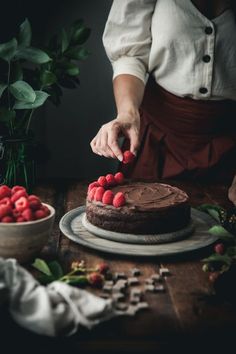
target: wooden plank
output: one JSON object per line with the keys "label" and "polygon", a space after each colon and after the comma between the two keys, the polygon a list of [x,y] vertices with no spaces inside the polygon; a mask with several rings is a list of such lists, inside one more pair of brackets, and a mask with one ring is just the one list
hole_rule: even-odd
{"label": "wooden plank", "polygon": [[[211,284],[208,280],[208,275],[202,271],[202,265],[201,260],[206,254],[200,253],[195,255],[195,260],[191,259],[185,260],[178,262],[163,262],[162,266],[169,268],[173,277],[167,278],[167,283],[172,301],[184,333],[210,332],[216,330],[221,331],[224,327],[229,328],[236,325],[236,312],[230,307],[224,306],[223,304],[211,305],[207,302],[210,298],[212,290]],[[190,185],[188,192],[191,196],[191,201],[192,205],[198,205],[202,203],[215,203],[220,201],[224,205],[226,205],[225,196],[225,188],[218,186],[207,187],[198,185]],[[212,253],[212,247],[206,250],[207,254]],[[182,188],[188,189],[188,187],[185,183]],[[198,196],[201,196],[200,201]]]}

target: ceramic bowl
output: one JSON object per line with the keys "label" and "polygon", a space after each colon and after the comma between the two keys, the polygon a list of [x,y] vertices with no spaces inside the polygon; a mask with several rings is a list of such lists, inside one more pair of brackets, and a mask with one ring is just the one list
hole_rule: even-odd
{"label": "ceramic bowl", "polygon": [[55,217],[55,209],[51,206],[47,204],[43,203],[43,205],[47,206],[50,211],[50,215],[44,218],[38,220],[26,222],[14,223],[0,223],[0,257],[7,258],[16,258],[19,263],[25,263],[33,260],[35,256],[37,256],[41,250],[46,244],[51,233]]}

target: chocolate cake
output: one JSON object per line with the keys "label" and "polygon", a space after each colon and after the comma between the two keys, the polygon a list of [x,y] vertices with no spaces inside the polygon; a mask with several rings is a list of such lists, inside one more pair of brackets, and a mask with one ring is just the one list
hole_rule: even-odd
{"label": "chocolate cake", "polygon": [[157,183],[133,182],[129,182],[121,185],[117,185],[109,188],[115,193],[120,192],[124,192],[126,204],[116,209],[113,205],[106,205],[101,202],[87,199],[86,204],[86,215],[89,222],[99,227],[104,229],[123,233],[142,234],[151,234],[164,233],[176,231],[187,226],[190,221],[190,210],[189,199],[186,193],[176,187],[165,184]]}

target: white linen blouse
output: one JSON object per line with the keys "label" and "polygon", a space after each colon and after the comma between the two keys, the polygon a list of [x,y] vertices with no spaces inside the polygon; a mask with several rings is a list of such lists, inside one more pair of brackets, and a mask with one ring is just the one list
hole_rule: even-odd
{"label": "white linen blouse", "polygon": [[153,75],[157,83],[169,92],[181,97],[187,96],[197,99],[217,100],[226,99],[236,100],[236,20],[232,9],[226,9],[222,14],[211,20],[204,16],[190,0],[114,0],[106,24],[103,36],[103,43],[108,57],[112,64],[114,73],[113,78],[121,74],[131,74],[146,82],[148,73]]}

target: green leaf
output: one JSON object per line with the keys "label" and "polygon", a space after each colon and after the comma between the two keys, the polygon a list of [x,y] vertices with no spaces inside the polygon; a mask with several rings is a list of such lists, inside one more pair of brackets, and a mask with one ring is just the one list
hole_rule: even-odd
{"label": "green leaf", "polygon": [[219,213],[217,210],[213,209],[208,209],[208,214],[212,216],[217,222],[220,222]]}
{"label": "green leaf", "polygon": [[38,258],[37,257],[32,265],[33,267],[42,273],[48,276],[52,276],[52,273],[49,268],[47,264],[44,260]]}
{"label": "green leaf", "polygon": [[36,97],[34,102],[32,103],[30,103],[19,101],[16,102],[13,108],[16,109],[32,109],[37,108],[43,105],[46,100],[47,99],[49,95],[46,92],[42,91],[35,91]]}
{"label": "green leaf", "polygon": [[42,85],[45,86],[49,86],[53,84],[57,81],[57,78],[55,74],[48,70],[46,70],[42,72],[40,76],[40,80]]}
{"label": "green leaf", "polygon": [[79,46],[75,46],[66,51],[66,53],[65,53],[69,58],[77,60],[85,60],[89,56],[90,52],[86,49]]}
{"label": "green leaf", "polygon": [[88,280],[86,276],[82,275],[76,276],[77,275],[72,275],[70,276],[65,276],[65,280],[64,280],[67,284],[76,285],[83,285],[88,283]]}
{"label": "green leaf", "polygon": [[61,32],[61,52],[63,53],[67,50],[69,45],[69,41],[67,33],[64,28],[63,28]]}
{"label": "green leaf", "polygon": [[44,274],[39,274],[41,275],[37,276],[37,279],[42,285],[46,285],[56,280],[54,276],[52,274],[51,276]]}
{"label": "green leaf", "polygon": [[7,84],[3,83],[0,83],[0,99],[3,93],[7,87]]}
{"label": "green leaf", "polygon": [[13,110],[9,110],[3,107],[1,108],[0,109],[0,121],[3,122],[8,122],[13,119],[15,118],[16,112]]}
{"label": "green leaf", "polygon": [[9,86],[10,91],[13,96],[19,101],[27,102],[32,103],[35,101],[36,97],[36,95],[33,89],[27,82],[19,80]]}
{"label": "green leaf", "polygon": [[221,226],[220,225],[216,225],[212,227],[208,230],[210,234],[215,235],[220,237],[221,236],[228,236],[232,237],[232,235],[225,229]]}
{"label": "green leaf", "polygon": [[32,35],[31,26],[29,20],[26,18],[24,22],[20,25],[19,38],[19,42],[18,40],[19,45],[23,47],[27,47],[30,46]]}
{"label": "green leaf", "polygon": [[53,261],[48,264],[50,270],[53,275],[54,278],[57,279],[61,278],[63,275],[63,271],[60,264],[56,261]]}
{"label": "green leaf", "polygon": [[231,265],[232,261],[232,259],[227,255],[221,255],[217,253],[215,253],[213,254],[207,258],[203,259],[203,262],[209,262],[207,263],[213,262],[217,262],[227,264],[229,266]]}
{"label": "green leaf", "polygon": [[79,73],[80,72],[78,66],[75,64],[71,62],[66,62],[68,63],[64,63],[63,66],[64,69],[67,74],[71,76],[77,76]]}
{"label": "green leaf", "polygon": [[17,46],[17,41],[14,37],[13,39],[6,43],[0,44],[0,58],[2,58],[4,60],[9,62],[15,55],[16,54]]}
{"label": "green leaf", "polygon": [[45,52],[40,49],[30,47],[28,48],[19,48],[21,49],[17,50],[16,57],[19,59],[24,59],[30,62],[37,64],[41,64],[49,62],[51,59],[46,52]]}
{"label": "green leaf", "polygon": [[72,36],[72,42],[78,45],[80,45],[86,42],[86,41],[89,37],[91,32],[91,29],[89,28],[83,27],[76,29]]}

